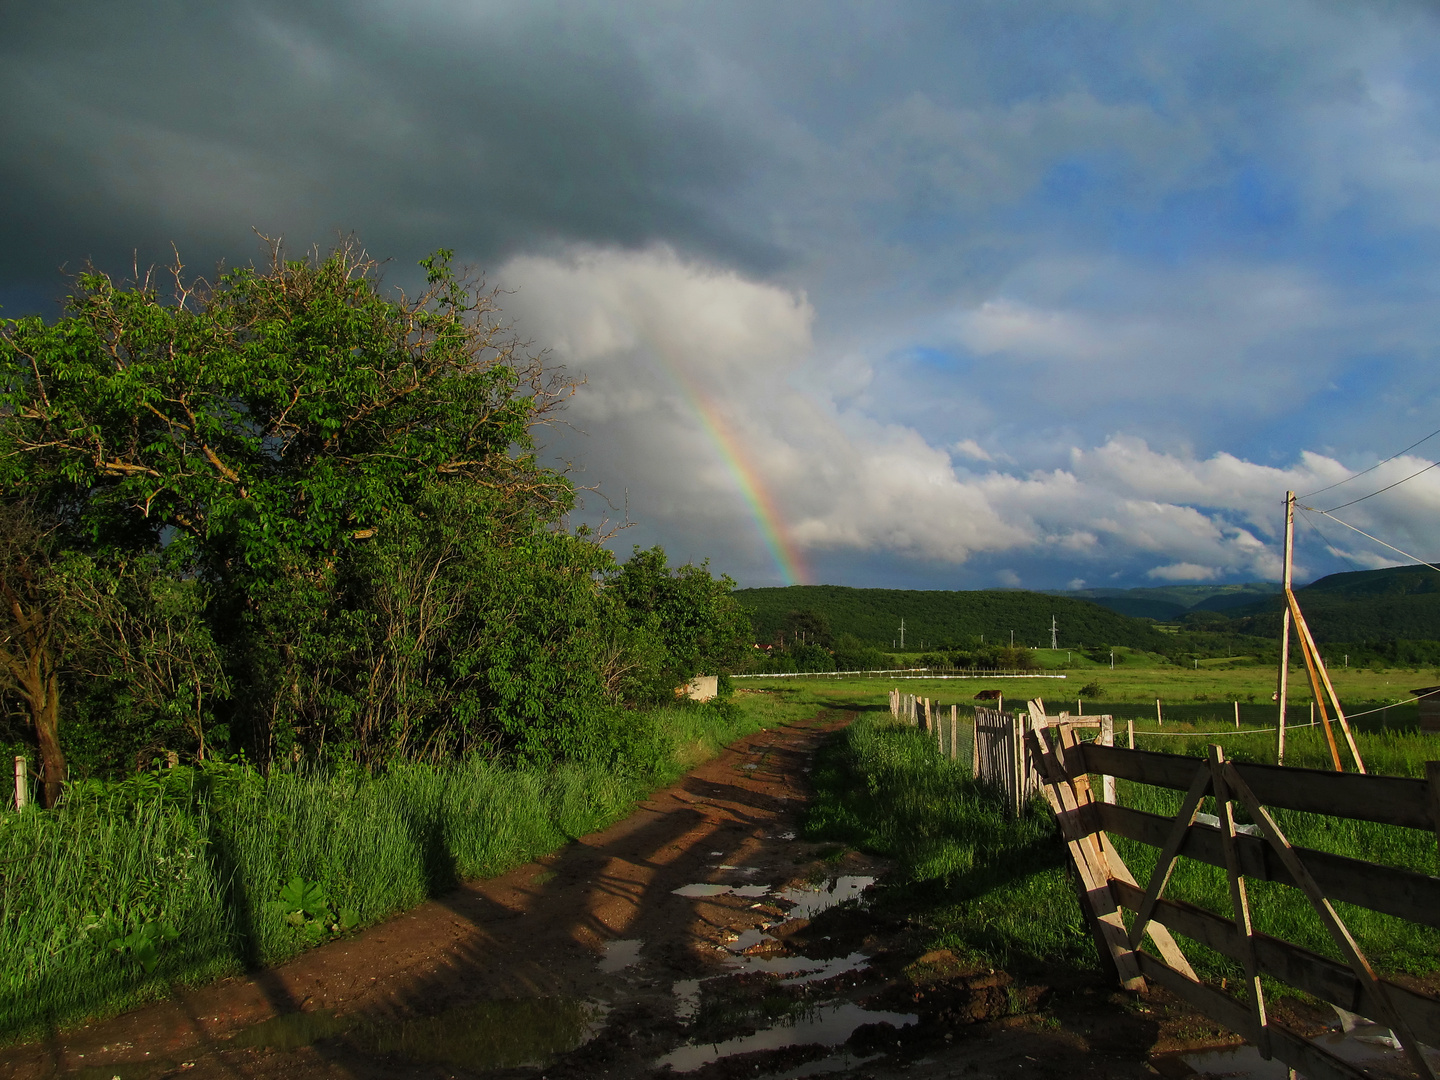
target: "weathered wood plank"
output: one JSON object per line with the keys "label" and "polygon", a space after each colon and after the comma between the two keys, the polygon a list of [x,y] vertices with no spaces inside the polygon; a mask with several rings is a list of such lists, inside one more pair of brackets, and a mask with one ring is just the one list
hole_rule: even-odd
{"label": "weathered wood plank", "polygon": [[[1284,941],[1257,932],[1254,937],[1256,960],[1263,972],[1287,984],[1352,1012],[1374,1017],[1383,1009],[1349,967]],[[1196,906],[1181,901],[1161,900],[1156,906],[1151,920],[1182,936],[1205,945],[1233,959],[1240,960],[1241,947],[1233,922]],[[1385,986],[1393,1005],[1412,1026],[1421,1040],[1431,1045],[1440,1045],[1440,1001],[1386,981]],[[1110,886],[1118,904],[1134,912],[1145,896],[1139,886],[1114,878]]]}
{"label": "weathered wood plank", "polygon": [[[1136,953],[1142,974],[1193,1005],[1217,1021],[1253,1043],[1259,1034],[1250,1011],[1228,995],[1187,978],[1145,953]],[[1273,1055],[1312,1080],[1366,1080],[1365,1072],[1275,1023],[1270,1029]]]}
{"label": "weathered wood plank", "polygon": [[[1440,878],[1299,847],[1294,850],[1328,897],[1426,925],[1440,927]],[[1116,805],[1093,802],[1088,808],[1089,825],[1156,847],[1164,847],[1174,819]],[[1246,877],[1299,887],[1269,845],[1260,837],[1243,835],[1236,836],[1240,870]],[[1189,827],[1180,854],[1224,869],[1225,863],[1219,830],[1212,825],[1197,823]]]}
{"label": "weathered wood plank", "polygon": [[[1244,763],[1234,766],[1263,805],[1431,830],[1438,827],[1427,800],[1424,780]],[[1186,791],[1201,760],[1188,756],[1105,746],[1086,742],[1079,750],[1087,772],[1112,775],[1137,782]]]}
{"label": "weathered wood plank", "polygon": [[[1219,746],[1210,749],[1217,791],[1224,785],[1254,819],[1274,853],[1283,863],[1300,890],[1306,895],[1335,944],[1358,978],[1367,983],[1371,994],[1384,1007],[1374,1019],[1390,1026],[1412,1066],[1421,1077],[1438,1080],[1414,1032],[1403,1016],[1399,1014],[1365,954],[1335,909],[1326,891],[1315,879],[1310,869],[1269,812],[1232,766],[1224,762]],[[1236,871],[1233,858],[1234,836],[1225,835],[1233,880]],[[1241,925],[1240,929],[1248,933],[1249,927]],[[1269,1035],[1262,1028],[1262,1038]],[[1258,973],[1255,980],[1258,992]]]}

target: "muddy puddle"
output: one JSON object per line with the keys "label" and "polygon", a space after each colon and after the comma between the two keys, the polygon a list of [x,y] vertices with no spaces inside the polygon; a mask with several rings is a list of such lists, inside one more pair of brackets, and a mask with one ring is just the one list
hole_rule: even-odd
{"label": "muddy puddle", "polygon": [[[872,875],[837,875],[817,883],[778,887],[772,885],[696,883],[674,890],[676,895],[697,899],[725,896],[766,901],[785,911],[784,917],[741,932],[726,947],[725,972],[702,979],[679,980],[673,984],[676,1019],[689,1025],[702,1019],[702,1002],[710,986],[712,997],[723,998],[725,981],[760,975],[781,994],[868,968],[871,957],[860,951],[826,959],[814,959],[780,950],[780,955],[768,955],[759,947],[776,944],[772,931],[791,920],[809,920],[840,904],[864,902],[864,891],[876,881]],[[916,1015],[866,1009],[855,1002],[836,1000],[814,1003],[797,1001],[772,1016],[749,1016],[753,1030],[725,1039],[693,1039],[653,1062],[656,1067],[668,1066],[678,1073],[690,1072],[730,1056],[812,1045],[835,1051],[785,1071],[766,1075],[778,1080],[843,1071],[867,1060],[843,1047],[858,1028],[867,1025],[888,1025],[897,1029],[919,1021]],[[719,869],[746,874],[751,868],[725,865]]]}
{"label": "muddy puddle", "polygon": [[639,962],[643,941],[639,939],[620,939],[608,942],[604,947],[604,952],[599,961],[599,968],[602,973],[615,973],[630,968]]}
{"label": "muddy puddle", "polygon": [[556,1056],[578,1048],[600,1031],[606,1009],[596,1003],[566,998],[546,997],[490,1000],[468,1004],[433,1016],[386,1020],[325,1012],[297,1013],[274,1018],[240,1032],[229,1044],[234,1047],[253,1047],[289,1051],[335,1038],[369,1055],[394,1055],[412,1062],[455,1066],[477,1071],[545,1065]]}
{"label": "muddy puddle", "polygon": [[[715,1043],[693,1044],[680,1047],[655,1062],[657,1067],[669,1066],[679,1073],[690,1072],[724,1057],[764,1050],[773,1050],[791,1046],[815,1045],[837,1047],[844,1043],[858,1027],[868,1024],[888,1023],[897,1029],[918,1021],[916,1015],[867,1010],[849,1001],[819,1005],[778,1025],[746,1035]],[[858,1059],[848,1054],[838,1055],[854,1064]],[[802,1072],[791,1071],[795,1075],[806,1075]]]}
{"label": "muddy puddle", "polygon": [[[1335,1031],[1310,1040],[1336,1056],[1374,1075],[1411,1075],[1413,1071],[1390,1030],[1356,1015],[1337,1009],[1339,1016]],[[1288,1080],[1289,1068],[1277,1059],[1264,1060],[1256,1047],[1248,1045],[1178,1055],[1199,1076],[1228,1080]],[[1421,1048],[1433,1070],[1440,1074],[1440,1051],[1427,1046]]]}

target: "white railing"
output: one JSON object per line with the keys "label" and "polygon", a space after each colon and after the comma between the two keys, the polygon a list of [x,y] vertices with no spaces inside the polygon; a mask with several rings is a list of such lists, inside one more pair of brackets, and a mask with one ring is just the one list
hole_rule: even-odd
{"label": "white railing", "polygon": [[[1066,675],[1012,670],[903,668],[859,671],[753,673],[730,675],[731,679],[754,678],[829,678],[876,676],[882,676],[894,679],[960,679],[1015,678],[1066,679]],[[928,674],[910,674],[918,672]]]}

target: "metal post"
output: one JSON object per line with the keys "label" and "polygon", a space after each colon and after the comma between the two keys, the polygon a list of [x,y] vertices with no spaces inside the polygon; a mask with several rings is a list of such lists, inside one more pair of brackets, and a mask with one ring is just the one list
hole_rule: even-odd
{"label": "metal post", "polygon": [[22,756],[15,756],[14,763],[15,800],[17,810],[24,809],[28,801],[28,788],[27,765],[26,759]]}

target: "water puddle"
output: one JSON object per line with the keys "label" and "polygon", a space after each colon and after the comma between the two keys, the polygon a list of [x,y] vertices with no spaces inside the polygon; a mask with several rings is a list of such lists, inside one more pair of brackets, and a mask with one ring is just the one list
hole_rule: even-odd
{"label": "water puddle", "polygon": [[669,1064],[677,1073],[691,1072],[723,1057],[763,1050],[772,1050],[794,1045],[820,1044],[826,1046],[838,1046],[846,1041],[854,1030],[864,1024],[887,1022],[898,1028],[919,1022],[916,1015],[867,1010],[854,1003],[844,1002],[819,1006],[787,1023],[718,1043],[685,1045],[655,1061],[656,1069]]}
{"label": "water puddle", "polygon": [[825,960],[813,960],[799,956],[773,957],[741,957],[740,969],[747,972],[756,971],[781,976],[779,981],[786,984],[799,985],[826,980],[848,972],[862,970],[868,966],[869,957],[859,951],[846,956]]}
{"label": "water puddle", "polygon": [[850,900],[859,899],[865,890],[877,880],[873,876],[853,875],[841,875],[819,886],[795,887],[780,890],[776,895],[781,899],[789,902],[795,906],[788,912],[788,918],[812,918],[824,910]]}
{"label": "water puddle", "polygon": [[411,1061],[460,1067],[477,1071],[545,1065],[555,1056],[578,1048],[600,1030],[605,1010],[597,1004],[572,998],[489,999],[461,1006],[435,1016],[385,1021],[362,1016],[338,1016],[329,1012],[296,1013],[274,1018],[240,1032],[228,1045],[293,1050],[323,1039],[340,1038],[368,1054],[395,1054]]}
{"label": "water puddle", "polygon": [[[1309,1040],[1334,1055],[1362,1069],[1387,1066],[1383,1071],[1389,1073],[1412,1074],[1412,1070],[1388,1029],[1349,1014],[1345,1014],[1360,1023],[1346,1023],[1346,1029]],[[1247,1045],[1181,1055],[1183,1061],[1202,1076],[1228,1080],[1286,1080],[1290,1070],[1277,1058],[1265,1061],[1255,1046]],[[1425,1045],[1422,1050],[1434,1069],[1440,1072],[1440,1052]]]}
{"label": "water puddle", "polygon": [[609,941],[605,945],[603,954],[599,960],[599,968],[602,973],[615,973],[626,969],[639,962],[643,941],[639,939],[621,939]]}
{"label": "water puddle", "polygon": [[[702,979],[677,980],[673,985],[676,1019],[688,1023],[699,1015],[703,982],[743,974],[767,974],[779,983],[794,985],[824,981],[868,966],[869,957],[860,951],[822,961],[798,956],[743,955],[771,938],[770,930],[792,919],[809,919],[836,905],[861,899],[864,890],[876,881],[872,876],[840,875],[822,884],[775,889],[770,886],[694,883],[673,891],[691,899],[728,895],[749,898],[767,897],[788,907],[785,917],[741,932],[724,948],[733,955],[727,961],[725,974]],[[656,1062],[656,1067],[669,1065],[677,1072],[688,1072],[730,1055],[815,1043],[834,1048],[844,1043],[858,1026],[885,1021],[900,1027],[918,1020],[914,1015],[869,1011],[853,1003],[836,1002],[817,1006],[799,1016],[751,1034],[720,1042],[682,1046]],[[843,1071],[867,1060],[844,1051],[800,1065],[781,1075],[793,1078]],[[747,871],[751,868],[727,866],[721,869]]]}
{"label": "water puddle", "polygon": [[359,1019],[354,1016],[340,1016],[329,1010],[310,1012],[300,1012],[280,1015],[240,1031],[230,1042],[230,1046],[267,1048],[286,1052],[310,1045],[316,1041],[344,1034],[357,1025]]}
{"label": "water puddle", "polygon": [[676,998],[675,1015],[676,1019],[685,1022],[694,1019],[698,1013],[700,1000],[700,991],[701,979],[676,980],[672,985],[672,991]]}
{"label": "water puddle", "polygon": [[771,885],[745,885],[741,886],[704,883],[693,883],[674,890],[672,894],[690,898],[704,898],[722,895],[732,895],[740,897],[754,898],[763,897],[771,893]]}

